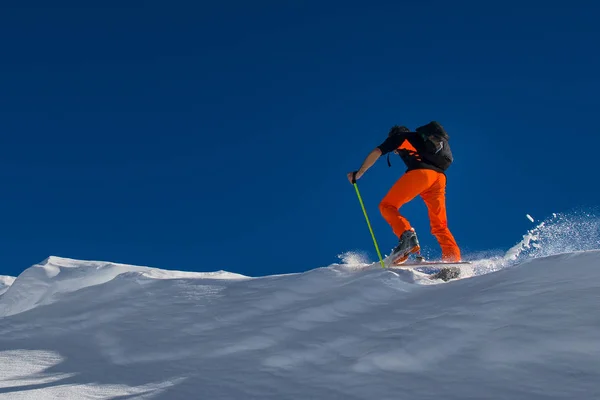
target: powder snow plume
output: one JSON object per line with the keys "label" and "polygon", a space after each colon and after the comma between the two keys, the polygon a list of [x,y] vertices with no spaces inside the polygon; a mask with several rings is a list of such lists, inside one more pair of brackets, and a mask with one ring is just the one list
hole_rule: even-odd
{"label": "powder snow plume", "polygon": [[508,251],[505,257],[510,260],[519,260],[525,258],[535,258],[571,252],[591,250],[600,248],[600,217],[589,210],[569,213],[555,213],[549,218],[540,223],[523,236],[523,240]]}
{"label": "powder snow plume", "polygon": [[[520,241],[506,251],[504,255],[494,255],[483,253],[470,255],[467,259],[474,261],[477,265],[473,271],[473,275],[480,275],[516,265],[526,260],[566,253],[591,250],[600,248],[600,217],[597,212],[588,210],[580,210],[564,213],[554,213],[550,216],[525,233]],[[527,218],[531,221],[535,220],[527,213]]]}

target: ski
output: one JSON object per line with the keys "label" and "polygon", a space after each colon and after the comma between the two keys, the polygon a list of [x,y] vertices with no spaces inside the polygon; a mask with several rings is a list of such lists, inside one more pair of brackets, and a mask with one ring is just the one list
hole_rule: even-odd
{"label": "ski", "polygon": [[415,267],[422,266],[435,266],[446,267],[466,265],[471,265],[472,263],[468,261],[455,262],[433,261],[408,261],[401,264],[393,264],[388,267],[391,268]]}

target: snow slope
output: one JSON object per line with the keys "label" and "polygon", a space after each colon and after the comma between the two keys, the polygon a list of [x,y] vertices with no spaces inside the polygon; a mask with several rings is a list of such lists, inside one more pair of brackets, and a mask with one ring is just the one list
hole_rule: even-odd
{"label": "snow slope", "polygon": [[227,273],[190,274],[139,267],[52,258],[25,271],[0,299],[4,317],[0,319],[0,399],[309,399],[587,399],[600,398],[600,251],[587,251],[534,259],[498,271],[447,283],[429,281],[417,272],[384,270],[375,264],[333,265],[304,273],[253,278]]}

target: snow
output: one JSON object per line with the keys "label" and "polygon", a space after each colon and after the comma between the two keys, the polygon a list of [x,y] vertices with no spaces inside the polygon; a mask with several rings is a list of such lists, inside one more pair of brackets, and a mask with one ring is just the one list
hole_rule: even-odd
{"label": "snow", "polygon": [[16,278],[15,277],[5,276],[0,276],[0,295],[1,295],[8,290],[8,289],[12,284]]}
{"label": "snow", "polygon": [[189,273],[95,261],[81,261],[53,257],[22,272],[0,299],[0,399],[309,399],[600,399],[600,251],[593,249],[597,244],[597,224],[590,219],[577,224],[592,249],[572,250],[566,241],[559,246],[557,222],[542,222],[504,255],[471,260],[474,266],[464,270],[463,278],[446,283],[432,280],[419,270],[388,270],[356,253],[345,254],[342,262],[301,273],[251,277],[225,272]]}
{"label": "snow", "polygon": [[534,218],[529,214],[526,214],[526,217],[532,222],[534,222]]}

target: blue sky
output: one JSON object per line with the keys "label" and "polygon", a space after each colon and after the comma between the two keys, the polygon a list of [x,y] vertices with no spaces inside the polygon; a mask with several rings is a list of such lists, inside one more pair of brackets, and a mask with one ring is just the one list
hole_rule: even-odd
{"label": "blue sky", "polygon": [[[169,2],[104,2],[96,7],[80,6],[81,2],[24,2],[2,2],[0,14],[2,62],[0,66],[0,274],[14,275],[50,255],[154,266],[170,269],[209,271],[223,269],[254,276],[303,271],[339,261],[337,254],[359,250],[376,260],[373,245],[353,187],[346,181],[346,173],[359,167],[367,153],[383,141],[394,123],[413,127],[437,119],[450,133],[456,163],[448,170],[448,222],[465,256],[482,251],[508,249],[532,226],[524,214],[538,217],[598,205],[598,177],[600,64],[598,14],[600,6],[593,2],[377,2],[277,1]],[[389,252],[397,240],[378,212],[378,203],[405,168],[398,157],[390,169],[382,158],[358,183],[382,251]],[[419,198],[402,209],[418,231],[421,243],[432,257],[440,252],[429,230],[425,207]]]}

